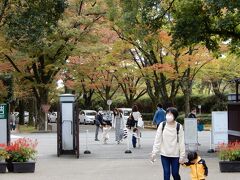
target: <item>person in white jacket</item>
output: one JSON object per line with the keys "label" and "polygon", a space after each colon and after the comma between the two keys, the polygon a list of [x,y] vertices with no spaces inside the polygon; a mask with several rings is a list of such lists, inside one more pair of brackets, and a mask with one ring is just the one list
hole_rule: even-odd
{"label": "person in white jacket", "polygon": [[166,114],[166,121],[162,122],[159,126],[156,134],[152,152],[150,157],[152,162],[156,161],[156,157],[159,152],[161,156],[161,160],[164,173],[164,180],[170,180],[171,173],[174,179],[175,180],[180,180],[181,178],[179,174],[179,168],[180,164],[184,163],[185,152],[184,133],[182,125],[175,121],[178,115],[178,112],[176,108],[172,107],[171,107],[167,109]]}

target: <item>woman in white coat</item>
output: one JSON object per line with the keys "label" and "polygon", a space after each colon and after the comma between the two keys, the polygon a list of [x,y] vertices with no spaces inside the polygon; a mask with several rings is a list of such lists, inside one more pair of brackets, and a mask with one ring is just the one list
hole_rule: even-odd
{"label": "woman in white coat", "polygon": [[115,139],[119,145],[120,142],[123,138],[123,131],[125,127],[124,124],[124,120],[122,114],[119,109],[115,108],[113,114],[114,115],[112,125],[114,129],[115,127]]}
{"label": "woman in white coat", "polygon": [[159,152],[161,156],[161,160],[164,173],[164,180],[170,180],[170,175],[172,174],[174,180],[179,180],[181,179],[179,173],[179,164],[180,164],[184,163],[185,149],[184,137],[184,133],[182,125],[176,121],[177,115],[178,117],[178,112],[176,108],[172,107],[171,107],[167,109],[166,114],[166,121],[160,123],[159,127],[158,127],[156,135],[151,156],[151,161],[153,162],[156,160],[156,156]]}

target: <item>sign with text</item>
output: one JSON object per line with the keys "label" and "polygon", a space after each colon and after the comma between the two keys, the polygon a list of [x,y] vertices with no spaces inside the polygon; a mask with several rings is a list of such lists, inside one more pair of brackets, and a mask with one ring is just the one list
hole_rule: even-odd
{"label": "sign with text", "polygon": [[7,104],[0,104],[0,119],[7,119],[8,112],[7,108]]}
{"label": "sign with text", "polygon": [[6,104],[0,104],[0,144],[7,144],[8,140],[8,133],[9,135],[8,129],[9,131],[8,126],[8,105]]}

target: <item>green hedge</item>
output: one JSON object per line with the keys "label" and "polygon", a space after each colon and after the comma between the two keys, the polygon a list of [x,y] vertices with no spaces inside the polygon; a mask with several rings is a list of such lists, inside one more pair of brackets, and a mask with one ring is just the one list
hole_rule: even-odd
{"label": "green hedge", "polygon": [[[197,117],[198,120],[199,118],[200,122],[202,122],[204,124],[211,124],[211,114],[200,114],[202,115],[198,114]],[[177,119],[178,122],[182,124],[184,124],[184,120],[185,116],[184,114],[180,114]]]}

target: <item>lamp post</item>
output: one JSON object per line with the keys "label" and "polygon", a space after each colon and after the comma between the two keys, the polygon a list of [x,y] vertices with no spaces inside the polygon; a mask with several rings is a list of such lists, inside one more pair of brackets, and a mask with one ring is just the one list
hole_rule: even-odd
{"label": "lamp post", "polygon": [[201,116],[201,105],[198,105],[199,113]]}

